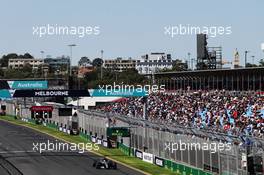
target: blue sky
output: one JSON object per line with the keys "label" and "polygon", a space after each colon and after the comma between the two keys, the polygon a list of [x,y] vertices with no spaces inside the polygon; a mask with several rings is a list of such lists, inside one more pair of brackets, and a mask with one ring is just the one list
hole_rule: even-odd
{"label": "blue sky", "polygon": [[[129,57],[138,58],[145,53],[162,51],[172,54],[173,58],[187,58],[187,53],[190,52],[192,57],[196,57],[196,39],[195,35],[176,36],[173,38],[164,35],[164,27],[167,26],[189,25],[194,26],[232,26],[232,35],[219,36],[208,40],[210,46],[223,46],[223,57],[228,60],[232,59],[235,48],[239,49],[241,62],[243,62],[245,50],[250,50],[248,61],[251,61],[251,56],[255,55],[255,63],[259,58],[264,58],[264,53],[260,50],[260,45],[264,40],[264,1],[260,0],[224,0],[220,1],[204,0],[132,0],[103,0],[78,0],[74,1],[56,0],[47,0],[43,1],[29,0],[2,0],[0,3],[0,19],[1,23],[0,34],[0,55],[15,52],[21,54],[25,52],[31,53],[36,57],[41,57],[40,50],[45,51],[45,55],[57,56],[70,54],[68,44],[74,43],[78,45],[73,51],[74,64],[82,56],[87,56],[91,58],[100,56],[100,50],[104,50],[104,58]],[[74,36],[47,36],[40,38],[33,35],[33,26],[47,25],[48,24],[52,25],[81,26],[100,26],[100,35],[96,36],[88,36],[81,38]]]}

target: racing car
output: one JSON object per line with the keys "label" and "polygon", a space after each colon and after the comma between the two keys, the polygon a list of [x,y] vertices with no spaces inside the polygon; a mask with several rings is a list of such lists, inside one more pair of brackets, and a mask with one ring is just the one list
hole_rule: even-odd
{"label": "racing car", "polygon": [[102,159],[96,160],[94,161],[93,166],[94,167],[97,169],[117,169],[117,164],[114,162],[105,158],[100,158]]}

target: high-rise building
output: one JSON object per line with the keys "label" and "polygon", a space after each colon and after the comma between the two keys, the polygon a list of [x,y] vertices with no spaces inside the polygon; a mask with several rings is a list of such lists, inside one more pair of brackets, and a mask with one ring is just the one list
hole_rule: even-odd
{"label": "high-rise building", "polygon": [[104,60],[104,64],[103,65],[106,69],[110,69],[118,72],[121,72],[128,69],[135,69],[136,60],[132,59],[133,58],[124,59],[120,57],[119,57],[115,59],[108,59]]}
{"label": "high-rise building", "polygon": [[60,56],[62,57],[53,58],[50,56],[46,56],[48,57],[44,59],[45,64],[49,65],[50,68],[56,70],[61,71],[62,69],[66,70],[68,66],[69,68],[70,64],[70,57]]}
{"label": "high-rise building", "polygon": [[197,70],[216,69],[221,69],[222,67],[222,48],[220,47],[208,47],[207,44],[207,35],[205,34],[197,34]]}
{"label": "high-rise building", "polygon": [[28,64],[29,65],[33,68],[31,69],[38,69],[39,67],[40,66],[44,64],[44,60],[40,59],[28,58],[16,58],[14,59],[9,59],[8,63],[8,67],[11,69],[17,69],[22,68],[26,65]]}
{"label": "high-rise building", "polygon": [[233,64],[233,68],[239,68],[240,66],[240,59],[238,50],[236,49],[234,53],[234,59]]}
{"label": "high-rise building", "polygon": [[158,72],[161,70],[168,69],[172,69],[173,65],[173,60],[172,62],[171,54],[167,54],[158,52],[159,53],[154,52],[156,53],[147,54],[140,57],[142,58],[136,62],[136,69],[138,70],[139,74],[150,74]]}

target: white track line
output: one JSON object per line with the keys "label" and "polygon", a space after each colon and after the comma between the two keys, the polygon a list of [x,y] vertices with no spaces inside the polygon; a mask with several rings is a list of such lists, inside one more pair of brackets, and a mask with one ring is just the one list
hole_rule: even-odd
{"label": "white track line", "polygon": [[0,154],[6,154],[19,153],[38,153],[35,151],[0,151]]}

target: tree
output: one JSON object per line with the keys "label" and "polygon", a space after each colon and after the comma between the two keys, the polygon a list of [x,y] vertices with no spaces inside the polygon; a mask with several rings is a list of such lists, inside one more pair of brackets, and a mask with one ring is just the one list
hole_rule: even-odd
{"label": "tree", "polygon": [[188,70],[188,66],[187,63],[183,63],[182,60],[177,59],[173,62],[173,66],[172,70],[175,71],[184,71]]}
{"label": "tree", "polygon": [[17,79],[30,78],[34,77],[34,73],[32,73],[32,69],[31,65],[27,64],[25,64],[22,68],[18,70],[19,69],[7,69],[5,73],[5,78],[9,78],[10,79],[12,78]]}
{"label": "tree", "polygon": [[128,69],[124,71],[119,73],[120,75],[118,77],[118,81],[119,83],[123,82],[125,84],[142,84],[143,82],[146,78],[142,75],[140,75],[136,69]]}
{"label": "tree", "polygon": [[259,63],[260,65],[258,66],[264,67],[264,59],[261,59]]}
{"label": "tree", "polygon": [[89,83],[89,81],[93,81],[96,80],[98,72],[97,71],[96,69],[95,71],[89,72],[85,74],[85,78]]}
{"label": "tree", "polygon": [[92,88],[98,88],[98,85],[104,85],[108,84],[112,85],[115,82],[119,84],[124,83],[122,84],[132,85],[139,84],[143,84],[143,83],[146,79],[147,78],[142,75],[138,74],[137,70],[133,69],[128,69],[122,72],[115,72],[110,69],[104,69],[103,79],[101,81],[99,74],[100,76],[100,70],[96,69],[94,71],[86,73],[85,75],[84,82],[85,87]]}
{"label": "tree", "polygon": [[26,53],[21,57],[24,58],[34,58],[31,54],[27,53]]}
{"label": "tree", "polygon": [[23,55],[24,54],[18,55],[18,59],[19,58],[29,59],[34,58],[31,54],[27,53],[26,53]]}
{"label": "tree", "polygon": [[83,58],[82,56],[78,63],[79,66],[83,66],[91,63],[90,59],[88,57],[84,56]]}
{"label": "tree", "polygon": [[197,66],[196,64],[197,69],[203,70],[207,70],[208,69],[208,65],[203,62],[199,62],[198,64],[197,62]]}
{"label": "tree", "polygon": [[0,58],[0,63],[1,67],[7,67],[8,65],[9,58],[10,59],[18,58],[18,55],[15,53],[10,53],[6,55],[3,55],[1,59]]}
{"label": "tree", "polygon": [[95,58],[92,63],[93,66],[95,67],[99,67],[103,65],[103,60],[100,58]]}
{"label": "tree", "polygon": [[0,63],[1,67],[7,67],[8,65],[8,63],[9,59],[22,58],[33,58],[33,56],[31,54],[27,53],[26,53],[23,55],[19,55],[15,53],[10,53],[6,55],[3,55],[1,59],[0,58]]}
{"label": "tree", "polygon": [[32,66],[28,63],[24,65],[21,71],[24,72],[32,72]]}
{"label": "tree", "polygon": [[0,71],[0,77],[4,77],[4,72],[1,68]]}
{"label": "tree", "polygon": [[246,67],[259,67],[255,64],[248,63],[247,62]]}

